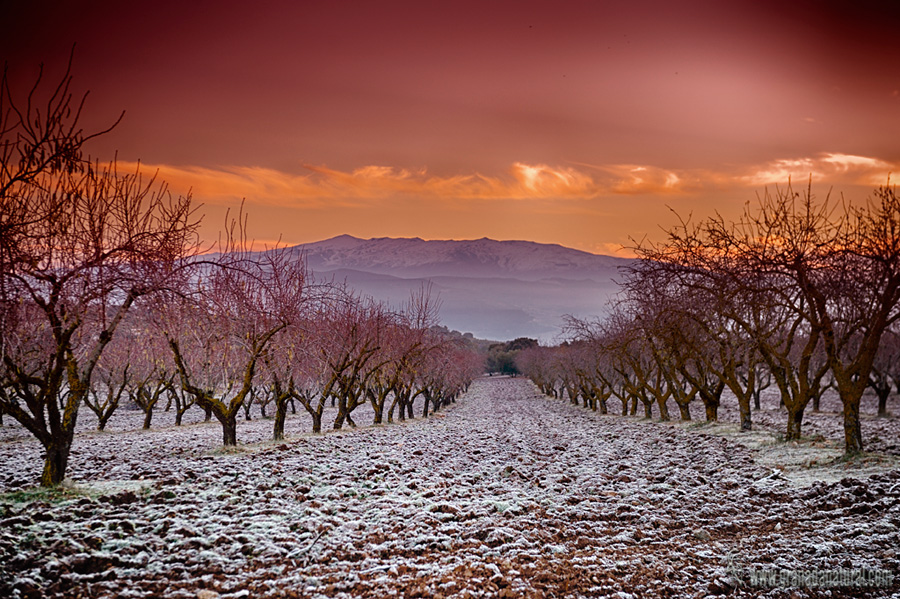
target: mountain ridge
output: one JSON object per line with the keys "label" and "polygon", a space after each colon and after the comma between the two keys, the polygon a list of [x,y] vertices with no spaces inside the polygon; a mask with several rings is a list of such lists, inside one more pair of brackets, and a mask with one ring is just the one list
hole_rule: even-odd
{"label": "mountain ridge", "polygon": [[424,240],[420,238],[398,238],[384,237],[363,239],[344,234],[330,239],[294,246],[303,252],[311,269],[318,271],[347,268],[397,276],[421,277],[446,275],[482,278],[505,275],[528,280],[538,280],[544,278],[571,278],[575,276],[599,281],[607,278],[610,272],[628,264],[632,260],[586,252],[556,244],[546,244],[522,240],[496,240],[485,238],[470,240]]}
{"label": "mountain ridge", "polygon": [[363,239],[346,234],[324,240],[285,248],[302,254],[316,279],[343,282],[358,292],[399,307],[424,285],[429,285],[441,302],[440,320],[445,326],[486,339],[504,341],[522,337],[536,338],[544,342],[552,342],[559,336],[564,314],[586,317],[601,316],[607,309],[608,299],[619,290],[615,280],[620,277],[620,268],[629,265],[633,260],[589,253],[560,245],[518,240],[501,241],[485,238],[470,240],[430,240],[386,237]]}

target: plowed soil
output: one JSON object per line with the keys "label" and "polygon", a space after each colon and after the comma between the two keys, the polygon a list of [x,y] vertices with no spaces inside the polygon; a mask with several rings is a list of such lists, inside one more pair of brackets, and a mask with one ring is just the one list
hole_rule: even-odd
{"label": "plowed soil", "polygon": [[[862,474],[840,463],[821,470],[831,475],[792,481],[790,469],[764,460],[764,442],[744,443],[725,427],[681,426],[598,414],[540,395],[528,380],[493,377],[477,380],[468,393],[435,418],[319,435],[300,434],[299,424],[285,443],[265,442],[272,421],[242,422],[236,451],[217,450],[222,430],[214,422],[142,431],[84,432],[77,437],[68,490],[52,493],[22,488],[37,479],[41,447],[6,425],[0,452],[0,597],[23,597],[675,597],[707,596],[834,597],[890,596],[900,590],[900,472],[889,460]],[[790,455],[796,450],[782,444],[775,449]]]}

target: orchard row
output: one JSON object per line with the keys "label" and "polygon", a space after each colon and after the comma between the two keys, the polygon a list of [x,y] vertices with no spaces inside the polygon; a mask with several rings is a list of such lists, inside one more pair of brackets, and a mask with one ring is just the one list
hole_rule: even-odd
{"label": "orchard row", "polygon": [[900,202],[893,187],[880,187],[863,203],[816,201],[810,190],[797,194],[789,187],[764,195],[755,209],[748,206],[740,219],[731,223],[717,216],[696,224],[686,221],[669,231],[665,243],[635,247],[640,259],[626,271],[621,294],[604,320],[567,319],[568,342],[556,348],[533,348],[520,352],[517,366],[551,396],[565,390],[571,400],[605,411],[610,397],[621,401],[623,413],[635,413],[640,405],[649,418],[655,405],[661,419],[669,419],[669,401],[676,405],[682,419],[691,419],[690,405],[699,399],[709,420],[716,420],[721,395],[727,388],[738,400],[742,430],[751,429],[751,403],[759,409],[759,394],[764,387],[775,386],[787,413],[786,440],[800,439],[804,413],[810,402],[817,411],[823,392],[832,387],[841,399],[846,454],[863,451],[859,401],[870,386],[879,397],[879,415],[887,415],[887,401],[893,386],[900,387]]}
{"label": "orchard row", "polygon": [[43,89],[39,79],[30,93],[17,96],[4,75],[0,87],[0,414],[13,418],[38,439],[45,449],[42,485],[56,485],[64,479],[81,406],[87,405],[96,413],[101,429],[122,401],[136,403],[145,413],[148,427],[158,401],[173,399],[179,417],[196,403],[221,423],[225,445],[236,444],[236,414],[253,399],[274,408],[274,438],[282,437],[287,403],[301,404],[313,419],[313,431],[320,432],[326,402],[338,408],[333,428],[354,424],[352,411],[367,401],[375,411],[375,422],[410,416],[415,398],[424,396],[425,414],[453,400],[481,370],[481,362],[469,349],[442,335],[435,326],[437,310],[427,288],[414,296],[399,310],[355,295],[341,285],[313,280],[302,257],[285,248],[249,252],[243,215],[227,222],[219,243],[203,246],[198,235],[199,218],[190,196],[174,196],[164,183],[136,172],[120,173],[115,162],[104,165],[87,157],[83,145],[93,137],[77,125],[83,101],[73,97],[68,73],[56,88]]}

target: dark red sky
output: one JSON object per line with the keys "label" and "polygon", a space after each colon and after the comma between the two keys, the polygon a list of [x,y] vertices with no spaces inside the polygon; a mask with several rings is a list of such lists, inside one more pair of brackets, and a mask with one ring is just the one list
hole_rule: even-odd
{"label": "dark red sky", "polygon": [[900,164],[900,7],[887,11],[878,2],[465,2],[156,2],[152,3],[7,1],[0,3],[0,58],[9,62],[14,82],[28,82],[42,60],[57,74],[75,42],[75,86],[90,91],[86,124],[109,122],[125,109],[125,121],[92,151],[157,168],[177,192],[193,188],[195,197],[207,205],[209,231],[219,228],[223,208],[245,198],[256,238],[306,242],[345,232],[361,236],[419,236],[427,238],[523,238],[602,252],[673,222],[668,207],[702,216],[716,209],[731,215],[766,185],[812,177],[821,195],[830,187],[860,199]]}

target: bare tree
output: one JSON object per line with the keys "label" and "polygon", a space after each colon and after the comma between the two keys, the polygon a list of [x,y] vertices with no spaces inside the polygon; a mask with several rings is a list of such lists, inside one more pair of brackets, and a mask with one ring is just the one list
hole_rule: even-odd
{"label": "bare tree", "polygon": [[850,455],[864,450],[859,416],[861,397],[868,383],[884,333],[900,318],[900,202],[894,187],[884,186],[875,190],[873,196],[864,205],[846,206],[847,218],[836,246],[832,249],[827,279],[823,281],[800,279],[800,286],[809,297],[814,322],[822,326],[825,350],[843,406],[845,450]]}
{"label": "bare tree", "polygon": [[893,389],[894,381],[900,378],[900,334],[893,328],[885,333],[873,363],[872,371],[869,377],[868,386],[873,389],[878,399],[877,416],[888,416],[887,403]]}
{"label": "bare tree", "polygon": [[[859,404],[883,330],[895,319],[900,283],[900,242],[896,239],[900,228],[897,201],[891,189],[883,188],[876,193],[877,200],[858,208],[846,203],[841,211],[827,201],[815,202],[810,189],[796,194],[790,186],[762,196],[755,211],[749,205],[739,221],[731,223],[716,215],[695,226],[686,221],[669,231],[669,239],[663,244],[638,248],[643,257],[666,265],[682,285],[711,294],[723,288],[741,303],[716,305],[725,307],[724,316],[747,336],[778,387],[788,414],[787,439],[799,439],[804,409],[821,394],[825,375],[832,370],[844,405],[845,451],[849,454],[863,449],[859,425]],[[856,334],[864,335],[855,352],[848,351]],[[748,359],[743,371],[748,374],[755,365]]]}
{"label": "bare tree", "polygon": [[266,385],[275,407],[273,430],[273,439],[277,441],[284,439],[284,430],[289,402],[298,401],[307,411],[313,419],[313,432],[321,432],[322,412],[315,403],[321,390],[319,386],[324,368],[320,361],[317,343],[317,328],[315,319],[317,298],[328,291],[328,285],[319,286],[305,297],[303,305],[298,305],[289,326],[279,332],[263,356],[262,382]]}
{"label": "bare tree", "polygon": [[208,260],[194,282],[194,292],[171,302],[160,312],[160,325],[171,350],[182,389],[194,397],[197,404],[211,411],[222,426],[224,446],[236,445],[236,416],[254,387],[257,369],[270,343],[276,335],[290,325],[305,300],[307,274],[304,262],[287,251],[269,251],[258,254],[248,253],[232,232],[227,250],[214,260]]}
{"label": "bare tree", "polygon": [[82,146],[91,136],[83,133],[77,123],[82,106],[73,102],[69,72],[44,101],[38,84],[24,101],[15,98],[4,76],[0,93],[0,332],[4,395],[0,399],[3,412],[13,417],[40,440],[46,450],[41,485],[57,485],[65,475],[80,404],[88,394],[96,366],[122,320],[136,302],[166,286],[186,257],[196,249],[196,226],[189,196],[173,197],[163,183],[143,178],[140,172],[120,174],[114,162],[104,167],[83,157]]}
{"label": "bare tree", "polygon": [[103,431],[111,417],[118,408],[122,399],[127,396],[127,391],[132,385],[132,351],[135,347],[135,341],[127,330],[120,330],[101,356],[88,392],[84,398],[84,403],[98,418],[97,430]]}

